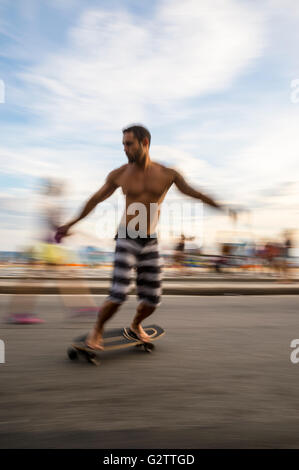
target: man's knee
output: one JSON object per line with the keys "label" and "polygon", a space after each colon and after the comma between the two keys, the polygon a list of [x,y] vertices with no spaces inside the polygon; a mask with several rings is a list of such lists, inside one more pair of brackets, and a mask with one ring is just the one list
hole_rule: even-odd
{"label": "man's knee", "polygon": [[157,306],[152,304],[147,303],[142,301],[138,306],[138,312],[141,312],[152,313],[156,310]]}
{"label": "man's knee", "polygon": [[118,301],[108,298],[105,302],[103,306],[104,307],[112,311],[114,311],[116,312],[121,306],[124,301]]}
{"label": "man's knee", "polygon": [[98,324],[101,328],[102,327],[106,321],[110,319],[117,311],[120,306],[120,304],[114,302],[107,299],[102,306],[99,311],[98,316]]}

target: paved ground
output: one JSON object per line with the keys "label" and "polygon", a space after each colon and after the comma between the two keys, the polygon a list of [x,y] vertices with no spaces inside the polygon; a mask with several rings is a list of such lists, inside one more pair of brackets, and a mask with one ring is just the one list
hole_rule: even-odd
{"label": "paved ground", "polygon": [[[66,358],[66,349],[73,337],[91,328],[92,320],[82,319],[70,320],[61,298],[52,295],[39,297],[35,308],[47,321],[44,325],[27,327],[1,324],[0,338],[6,342],[6,364],[0,364],[1,387],[0,392],[0,448],[236,448],[290,448],[299,446],[299,364],[292,364],[290,359],[292,339],[299,337],[298,296],[178,297],[164,297],[164,303],[150,321],[160,323],[166,330],[166,334],[156,345],[156,352],[151,355],[138,350],[133,350],[103,354],[102,365],[97,368],[83,362],[73,363]],[[135,298],[131,298],[109,325],[115,327],[128,324],[135,305]],[[0,300],[0,317],[6,313],[9,296],[1,295]],[[70,304],[78,299],[69,297]],[[96,297],[98,305],[103,297]]]}

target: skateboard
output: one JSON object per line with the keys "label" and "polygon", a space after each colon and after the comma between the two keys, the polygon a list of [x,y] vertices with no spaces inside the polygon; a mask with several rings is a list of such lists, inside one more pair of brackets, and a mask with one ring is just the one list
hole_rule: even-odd
{"label": "skateboard", "polygon": [[98,350],[94,350],[88,347],[85,342],[88,335],[86,334],[82,336],[75,338],[70,348],[68,348],[67,353],[70,360],[77,360],[80,356],[87,360],[86,361],[95,365],[99,365],[100,363],[98,356],[102,352],[133,347],[137,347],[142,349],[146,352],[151,353],[154,349],[154,345],[152,342],[163,336],[166,332],[160,326],[156,325],[144,326],[143,328],[150,337],[150,342],[143,342],[137,338],[137,336],[131,331],[129,327],[125,328],[111,329],[106,330],[103,335],[104,343],[104,351]]}

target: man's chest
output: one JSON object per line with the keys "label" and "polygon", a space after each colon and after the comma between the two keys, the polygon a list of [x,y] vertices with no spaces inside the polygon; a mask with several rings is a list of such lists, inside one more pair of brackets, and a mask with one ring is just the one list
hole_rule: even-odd
{"label": "man's chest", "polygon": [[124,195],[135,198],[137,198],[141,196],[148,195],[154,198],[158,198],[162,196],[167,190],[169,186],[169,182],[167,178],[157,172],[139,173],[129,173],[122,175],[119,181],[119,185],[122,189]]}

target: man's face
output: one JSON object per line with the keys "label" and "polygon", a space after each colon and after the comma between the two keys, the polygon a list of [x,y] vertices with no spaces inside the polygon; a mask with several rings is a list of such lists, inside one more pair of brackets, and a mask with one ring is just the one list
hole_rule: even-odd
{"label": "man's face", "polygon": [[138,140],[133,133],[134,132],[125,132],[123,135],[123,142],[124,150],[128,158],[129,163],[131,163],[138,162],[142,157],[144,153],[144,148],[143,146]]}

